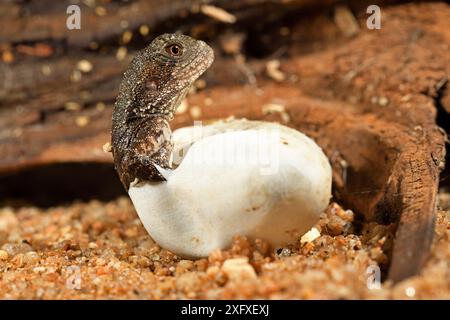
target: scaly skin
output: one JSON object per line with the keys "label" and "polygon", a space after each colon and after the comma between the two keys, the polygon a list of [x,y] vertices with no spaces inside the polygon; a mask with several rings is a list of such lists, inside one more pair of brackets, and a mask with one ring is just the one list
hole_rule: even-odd
{"label": "scaly skin", "polygon": [[184,35],[174,34],[163,34],[155,39],[144,49],[137,54],[126,71],[119,90],[119,94],[114,109],[112,123],[112,145],[115,167],[124,186],[128,190],[131,182],[138,181],[160,181],[165,180],[156,168],[155,164],[166,169],[170,168],[170,158],[173,147],[169,122],[173,117],[177,108],[196,79],[207,70],[214,60],[213,50],[206,43]]}

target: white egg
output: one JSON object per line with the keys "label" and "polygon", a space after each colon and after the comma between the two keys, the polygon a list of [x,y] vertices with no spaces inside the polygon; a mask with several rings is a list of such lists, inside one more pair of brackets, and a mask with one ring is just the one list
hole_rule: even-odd
{"label": "white egg", "polygon": [[173,134],[174,148],[172,171],[159,169],[168,181],[162,182],[145,182],[132,185],[128,191],[140,218],[152,238],[164,248],[184,257],[204,257],[216,249],[223,249],[229,246],[234,235],[264,239],[276,247],[295,241],[312,227],[328,204],[331,196],[331,168],[326,156],[314,141],[298,131],[275,123],[241,120],[233,120],[200,127],[187,127],[176,130]]}

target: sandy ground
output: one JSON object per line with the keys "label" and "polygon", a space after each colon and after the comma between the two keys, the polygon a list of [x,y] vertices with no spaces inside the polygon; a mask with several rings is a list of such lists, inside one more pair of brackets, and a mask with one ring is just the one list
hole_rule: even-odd
{"label": "sandy ground", "polygon": [[94,201],[43,210],[33,207],[16,209],[0,208],[0,298],[7,299],[231,299],[244,299],[334,299],[338,298],[357,299],[450,299],[450,212],[450,194],[442,193],[440,197],[440,207],[435,231],[436,235],[431,258],[421,274],[395,285],[385,281],[378,289],[376,279],[378,265],[383,275],[389,258],[384,253],[392,244],[393,226],[357,223],[351,211],[343,209],[335,203],[331,204],[315,227],[320,234],[303,239],[285,248],[271,248],[261,240],[250,241],[241,237],[236,238],[230,250],[214,252],[207,258],[194,261],[181,259],[155,244],[142,226],[129,200],[123,197],[108,203]]}

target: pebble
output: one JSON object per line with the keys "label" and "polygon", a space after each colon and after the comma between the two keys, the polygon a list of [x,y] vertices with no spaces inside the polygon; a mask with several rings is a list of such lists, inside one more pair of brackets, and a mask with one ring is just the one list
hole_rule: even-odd
{"label": "pebble", "polygon": [[88,72],[92,71],[93,67],[91,62],[85,59],[78,61],[77,65],[77,69],[82,72],[85,73],[90,73]]}
{"label": "pebble", "polygon": [[413,287],[407,287],[405,291],[405,294],[409,297],[414,297],[416,292],[415,288]]}
{"label": "pebble", "polygon": [[88,244],[88,248],[91,249],[96,249],[98,247],[96,243],[95,242],[91,242]]}
{"label": "pebble", "polygon": [[89,48],[92,50],[97,50],[99,48],[99,44],[95,41],[91,41],[89,44]]}
{"label": "pebble", "polygon": [[196,106],[192,106],[190,109],[190,114],[192,118],[197,119],[201,117],[202,113],[202,111],[200,107]]}
{"label": "pebble", "polygon": [[221,8],[211,5],[202,5],[200,9],[202,13],[224,23],[228,23],[232,24],[236,22],[237,21],[237,17]]}
{"label": "pebble", "polygon": [[247,256],[242,258],[235,258],[226,260],[223,264],[222,270],[230,280],[254,279],[258,278],[257,277],[256,273],[253,267],[249,264]]}
{"label": "pebble", "polygon": [[211,106],[213,104],[213,100],[210,98],[208,97],[204,99],[204,102],[205,106]]}
{"label": "pebble", "polygon": [[269,77],[278,82],[284,81],[286,78],[285,74],[279,69],[281,64],[279,60],[271,60],[267,62],[266,67],[266,72]]}
{"label": "pebble", "polygon": [[349,37],[353,36],[359,32],[360,28],[357,20],[353,14],[349,7],[341,5],[335,8],[334,16],[334,20],[337,26],[341,31],[345,35]]}
{"label": "pebble", "polygon": [[206,86],[206,81],[204,79],[200,79],[196,81],[195,84],[194,84],[197,89],[204,89]]}
{"label": "pebble", "polygon": [[80,104],[76,102],[70,101],[69,101],[64,104],[65,109],[69,111],[79,111],[81,108]]}
{"label": "pebble", "polygon": [[241,53],[242,51],[243,44],[245,39],[245,34],[243,33],[229,33],[220,37],[219,41],[222,49],[226,54],[233,55],[237,55]]}
{"label": "pebble", "polygon": [[19,224],[17,217],[14,213],[10,208],[2,208],[0,211],[0,230],[3,230],[8,231],[10,228]]}
{"label": "pebble", "polygon": [[24,263],[25,263],[28,265],[36,264],[39,260],[40,258],[38,254],[34,251],[32,251],[24,254],[23,259]]}
{"label": "pebble", "polygon": [[123,44],[128,44],[132,39],[133,35],[131,31],[128,30],[126,31],[122,34],[122,38],[121,39]]}
{"label": "pebble", "polygon": [[22,243],[7,243],[2,246],[2,250],[6,251],[10,256],[14,256],[18,254],[25,253],[32,251],[33,251],[33,249],[28,243],[24,242]]}
{"label": "pebble", "polygon": [[389,99],[386,97],[380,97],[378,100],[378,104],[381,106],[387,106],[389,103]]}
{"label": "pebble", "polygon": [[88,125],[90,120],[89,117],[85,116],[79,116],[81,117],[77,117],[75,121],[77,125],[77,126],[82,127],[84,127]]}
{"label": "pebble", "polygon": [[129,27],[129,22],[126,20],[121,20],[120,23],[121,28],[126,29]]}
{"label": "pebble", "polygon": [[102,266],[106,265],[107,262],[102,258],[98,258],[95,263],[97,266]]}
{"label": "pebble", "polygon": [[41,69],[42,74],[45,76],[49,76],[52,72],[51,67],[48,65],[43,65]]}
{"label": "pebble", "polygon": [[99,16],[104,16],[108,13],[107,12],[106,8],[101,6],[97,6],[95,9],[95,13]]}
{"label": "pebble", "polygon": [[35,267],[31,270],[35,273],[42,273],[46,271],[46,268],[42,266],[37,266],[39,267]]}
{"label": "pebble", "polygon": [[288,123],[290,121],[290,117],[288,113],[284,112],[280,114],[281,119],[283,123]]}
{"label": "pebble", "polygon": [[101,102],[98,102],[96,105],[96,109],[99,111],[103,111],[106,107],[105,103]]}
{"label": "pebble", "polygon": [[73,71],[70,76],[70,80],[73,82],[78,82],[80,81],[82,77],[82,73],[78,70],[73,70]]}
{"label": "pebble", "polygon": [[279,31],[280,35],[283,36],[288,36],[290,33],[290,29],[287,27],[281,27]]}
{"label": "pebble", "polygon": [[193,268],[194,266],[194,262],[190,260],[180,260],[177,266],[177,267],[189,270]]}
{"label": "pebble", "polygon": [[272,113],[280,113],[285,112],[285,108],[284,105],[272,103],[267,104],[263,105],[262,110],[262,112],[264,115]]}
{"label": "pebble", "polygon": [[122,61],[126,58],[128,51],[126,47],[120,46],[122,47],[119,47],[116,53],[116,56],[117,60]]}
{"label": "pebble", "polygon": [[96,4],[96,0],[83,0],[83,3],[87,6],[91,8],[94,8]]}
{"label": "pebble", "polygon": [[104,144],[102,148],[103,150],[103,152],[107,153],[112,152],[112,148],[111,143],[108,142]]}
{"label": "pebble", "polygon": [[281,258],[282,257],[287,257],[291,256],[292,253],[290,249],[288,248],[279,248],[276,252],[277,256]]}
{"label": "pebble", "polygon": [[148,35],[150,30],[148,25],[144,25],[146,24],[142,25],[139,28],[139,32],[142,36],[146,36]]}
{"label": "pebble", "polygon": [[314,241],[317,238],[321,235],[317,228],[313,227],[312,229],[302,236],[300,241],[302,244],[305,243]]}
{"label": "pebble", "polygon": [[274,103],[270,103],[262,106],[262,113],[265,115],[278,113],[283,123],[287,123],[290,121],[290,117],[288,113],[286,112],[285,107],[284,105]]}
{"label": "pebble", "polygon": [[9,256],[8,252],[4,250],[0,250],[0,260],[4,261],[8,259],[9,257]]}
{"label": "pebble", "polygon": [[10,63],[14,61],[14,56],[11,51],[7,50],[2,53],[2,60],[6,63]]}

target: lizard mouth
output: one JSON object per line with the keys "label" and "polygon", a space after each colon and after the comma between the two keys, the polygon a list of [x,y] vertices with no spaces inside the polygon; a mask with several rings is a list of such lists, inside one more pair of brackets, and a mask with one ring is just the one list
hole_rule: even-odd
{"label": "lizard mouth", "polygon": [[185,69],[183,73],[178,72],[176,73],[172,73],[172,79],[180,80],[188,74],[192,75],[191,76],[189,82],[184,85],[182,89],[185,89],[191,85],[192,78],[196,79],[200,77],[212,64],[214,60],[214,52],[212,48],[203,41],[199,40],[196,40],[196,44],[197,48],[193,57],[189,59],[190,61],[189,65]]}

